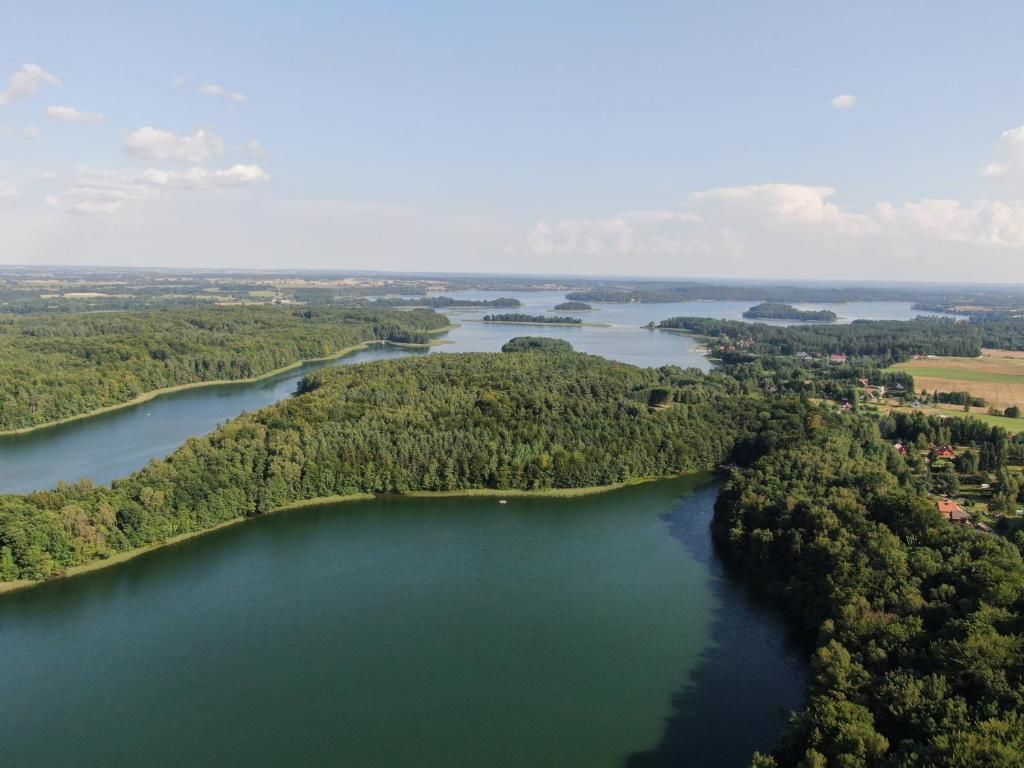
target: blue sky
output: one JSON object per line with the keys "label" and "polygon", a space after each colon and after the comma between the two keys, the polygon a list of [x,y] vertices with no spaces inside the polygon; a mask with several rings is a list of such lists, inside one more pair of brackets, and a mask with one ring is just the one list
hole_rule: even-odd
{"label": "blue sky", "polygon": [[[549,2],[541,3],[207,3],[48,2],[0,6],[0,162],[0,259],[8,263],[97,263],[479,270],[760,277],[862,277],[866,267],[893,278],[1024,280],[1024,129],[1024,74],[1019,54],[1024,8],[1020,3],[816,3]],[[35,88],[4,86],[29,64]],[[832,105],[844,93],[847,109]]]}

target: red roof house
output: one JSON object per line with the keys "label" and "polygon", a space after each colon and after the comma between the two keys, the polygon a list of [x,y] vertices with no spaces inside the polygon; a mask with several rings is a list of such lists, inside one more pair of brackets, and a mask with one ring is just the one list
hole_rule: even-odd
{"label": "red roof house", "polygon": [[949,499],[937,501],[937,506],[939,511],[944,517],[952,522],[961,523],[965,523],[969,521],[969,516],[962,508],[959,504]]}

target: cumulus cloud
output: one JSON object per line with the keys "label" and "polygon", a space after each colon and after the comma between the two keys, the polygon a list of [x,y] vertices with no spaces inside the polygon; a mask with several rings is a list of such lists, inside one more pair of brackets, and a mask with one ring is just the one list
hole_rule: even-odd
{"label": "cumulus cloud", "polygon": [[1024,173],[1024,125],[1003,132],[1000,137],[997,148],[998,160],[993,161],[986,165],[982,172],[986,177],[998,177],[1020,173]]}
{"label": "cumulus cloud", "polygon": [[170,172],[151,169],[144,172],[142,178],[148,183],[157,187],[196,190],[243,186],[270,181],[270,176],[260,166],[236,164],[227,169],[211,171],[197,166],[183,172]]}
{"label": "cumulus cloud", "polygon": [[10,76],[7,90],[0,91],[0,107],[6,106],[18,100],[34,93],[41,87],[45,85],[60,86],[61,82],[59,78],[35,64],[26,64]]}
{"label": "cumulus cloud", "polygon": [[678,209],[635,211],[597,219],[541,220],[525,231],[519,250],[553,270],[571,270],[583,260],[597,271],[672,275],[819,276],[824,272],[854,278],[866,268],[887,269],[886,274],[905,278],[914,276],[918,268],[927,268],[934,278],[951,277],[936,267],[945,263],[941,253],[976,251],[961,266],[976,273],[988,259],[1005,271],[1009,262],[1019,262],[1024,246],[1024,201],[979,200],[968,203],[953,200],[927,199],[900,204],[880,203],[863,213],[836,204],[833,188],[791,184],[764,184],[712,189],[690,195]]}
{"label": "cumulus cloud", "polygon": [[47,108],[46,113],[50,118],[63,122],[82,123],[99,123],[105,121],[105,116],[101,113],[96,113],[84,111],[70,106],[51,106]]}
{"label": "cumulus cloud", "polygon": [[855,95],[843,93],[836,96],[830,101],[833,108],[841,110],[847,110],[852,109],[856,106],[857,98]]}
{"label": "cumulus cloud", "polygon": [[238,103],[244,103],[248,101],[248,97],[239,92],[230,91],[219,85],[208,83],[198,86],[197,91],[205,95],[222,98]]}
{"label": "cumulus cloud", "polygon": [[270,176],[261,167],[253,165],[237,165],[221,170],[210,170],[196,166],[180,173],[149,169],[137,174],[110,170],[79,169],[78,176],[74,184],[62,194],[47,196],[46,201],[49,206],[67,212],[83,214],[111,214],[121,212],[126,206],[160,196],[173,191],[204,191],[249,186],[270,181]]}
{"label": "cumulus cloud", "polygon": [[202,164],[224,153],[225,145],[224,140],[216,134],[201,129],[190,135],[180,136],[168,131],[146,126],[129,133],[125,140],[125,149],[130,153],[143,159],[159,161],[173,161],[195,165]]}

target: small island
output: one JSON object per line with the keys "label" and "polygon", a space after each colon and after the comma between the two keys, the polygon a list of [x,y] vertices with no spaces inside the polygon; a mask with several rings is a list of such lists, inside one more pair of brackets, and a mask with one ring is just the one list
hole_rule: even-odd
{"label": "small island", "polygon": [[535,324],[574,325],[579,325],[583,323],[580,319],[566,316],[529,315],[521,313],[504,313],[502,314],[490,314],[483,317],[483,322],[502,323]]}
{"label": "small island", "polygon": [[829,310],[800,310],[788,304],[768,302],[763,302],[743,312],[743,317],[749,319],[774,319],[797,320],[811,322],[834,322],[837,318],[837,314]]}
{"label": "small island", "polygon": [[555,306],[553,310],[560,311],[588,311],[593,309],[592,306],[584,302],[576,301],[566,301]]}

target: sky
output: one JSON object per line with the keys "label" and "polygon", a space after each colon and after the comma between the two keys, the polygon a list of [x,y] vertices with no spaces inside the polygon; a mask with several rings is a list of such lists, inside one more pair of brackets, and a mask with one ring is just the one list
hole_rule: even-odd
{"label": "sky", "polygon": [[1018,2],[600,2],[289,2],[0,2],[0,263],[494,272],[699,277],[1007,282],[1024,283],[1024,72],[1019,51],[1024,5]]}

